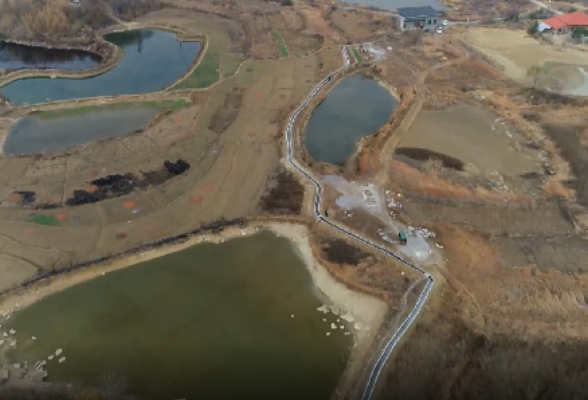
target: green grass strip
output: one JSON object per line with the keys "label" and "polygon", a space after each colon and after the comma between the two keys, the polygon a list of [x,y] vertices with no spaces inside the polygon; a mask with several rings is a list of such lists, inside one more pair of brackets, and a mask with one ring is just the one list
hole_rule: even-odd
{"label": "green grass strip", "polygon": [[273,33],[272,31],[272,35],[274,39],[278,44],[281,56],[284,57],[288,57],[289,55],[283,39],[279,33],[274,31]]}
{"label": "green grass strip", "polygon": [[172,88],[173,90],[182,89],[206,88],[219,80],[220,55],[217,50],[213,49],[210,45],[206,52],[203,56],[198,65],[190,75]]}
{"label": "green grass strip", "polygon": [[352,48],[353,53],[355,57],[356,58],[358,63],[363,63],[363,60],[359,52],[356,48]]}
{"label": "green grass strip", "polygon": [[49,119],[80,116],[92,112],[106,110],[124,110],[141,107],[154,108],[161,112],[174,111],[190,106],[190,104],[186,99],[180,99],[176,100],[149,101],[139,102],[122,102],[103,105],[94,105],[71,108],[65,108],[36,112],[32,114],[41,119],[47,120]]}
{"label": "green grass strip", "polygon": [[59,223],[55,217],[50,215],[45,215],[39,214],[30,219],[29,222],[31,222],[42,225],[49,226],[59,226]]}

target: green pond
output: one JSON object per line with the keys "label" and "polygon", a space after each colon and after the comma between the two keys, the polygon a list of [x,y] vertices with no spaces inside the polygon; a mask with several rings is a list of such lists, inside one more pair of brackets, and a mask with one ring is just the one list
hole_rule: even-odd
{"label": "green pond", "polygon": [[45,78],[35,78],[18,80],[0,89],[1,93],[14,105],[42,103],[48,101],[66,100],[99,96],[111,96],[129,94],[142,94],[161,90],[168,86],[182,77],[194,62],[201,48],[201,44],[197,42],[181,42],[176,40],[174,32],[152,29],[143,29],[110,34],[103,37],[108,41],[120,46],[124,51],[124,57],[114,68],[101,75],[85,79]]}
{"label": "green pond", "polygon": [[137,131],[145,127],[158,112],[157,108],[139,106],[123,109],[95,109],[80,115],[62,116],[48,119],[33,114],[18,121],[11,129],[6,139],[2,150],[3,154],[29,154],[61,151],[91,142],[110,138],[121,137]]}
{"label": "green pond", "polygon": [[345,334],[350,328],[331,330],[330,325],[337,317],[316,311],[323,301],[297,251],[287,240],[266,231],[253,236],[234,239],[219,245],[201,244],[173,254],[108,274],[53,295],[14,315],[2,329],[16,329],[17,348],[6,352],[10,362],[43,360],[62,347],[66,362],[58,363],[56,358],[48,362],[49,379],[54,381],[94,383],[107,372],[114,372],[126,378],[130,384],[127,392],[144,399],[162,400],[187,399],[328,400],[343,373],[352,345],[352,335]]}
{"label": "green pond", "polygon": [[305,144],[310,154],[315,160],[338,165],[344,164],[349,157],[353,155],[356,143],[359,138],[375,133],[390,117],[396,105],[396,101],[390,93],[376,82],[357,74],[338,83],[313,113],[307,124],[305,138]]}

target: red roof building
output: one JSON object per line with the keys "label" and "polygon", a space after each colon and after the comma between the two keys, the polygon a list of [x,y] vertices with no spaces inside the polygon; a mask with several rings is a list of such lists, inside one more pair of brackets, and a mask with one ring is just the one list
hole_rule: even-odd
{"label": "red roof building", "polygon": [[557,15],[553,17],[543,21],[541,24],[552,31],[552,32],[563,33],[571,32],[574,28],[579,27],[588,27],[588,15],[580,11],[575,13]]}

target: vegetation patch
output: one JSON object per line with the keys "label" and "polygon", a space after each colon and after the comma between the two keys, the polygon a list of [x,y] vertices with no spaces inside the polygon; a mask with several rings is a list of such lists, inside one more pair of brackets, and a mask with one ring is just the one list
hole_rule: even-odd
{"label": "vegetation patch", "polygon": [[222,104],[216,111],[212,117],[209,125],[209,129],[216,133],[221,134],[231,125],[239,113],[241,107],[243,96],[243,90],[235,86],[230,93],[228,93]]}
{"label": "vegetation patch", "polygon": [[285,45],[284,41],[282,37],[278,32],[275,31],[271,33],[274,39],[278,44],[280,52],[281,57],[285,57],[289,56],[289,54]]}
{"label": "vegetation patch", "polygon": [[267,212],[278,215],[295,214],[300,214],[304,197],[304,188],[293,175],[282,166],[280,166],[269,175],[266,192],[262,197],[262,209]]}
{"label": "vegetation patch", "polygon": [[406,147],[402,147],[396,149],[395,153],[415,160],[420,161],[439,160],[444,168],[447,168],[459,171],[463,171],[465,166],[463,162],[456,158],[449,156],[445,154],[436,152],[431,150],[419,148]]}
{"label": "vegetation patch", "polygon": [[585,126],[569,125],[543,124],[543,128],[548,137],[553,140],[561,152],[561,154],[568,162],[576,178],[569,182],[572,187],[576,190],[579,204],[588,205],[588,150],[582,143],[580,134],[586,130]]}
{"label": "vegetation patch", "polygon": [[46,120],[58,118],[71,117],[80,116],[92,112],[104,110],[124,110],[141,107],[154,108],[162,112],[172,112],[189,106],[191,103],[184,99],[177,100],[150,101],[142,102],[122,102],[105,105],[94,105],[71,108],[62,108],[51,110],[36,112],[31,114],[39,118]]}
{"label": "vegetation patch", "polygon": [[365,252],[341,239],[329,239],[322,249],[325,256],[328,261],[336,264],[345,265],[357,265],[363,260],[367,259],[370,255],[369,253]]}
{"label": "vegetation patch", "polygon": [[363,63],[363,60],[357,48],[352,48],[353,53],[358,63]]}
{"label": "vegetation patch", "polygon": [[35,223],[40,225],[51,226],[59,226],[59,223],[55,216],[50,215],[38,214],[29,219],[29,222]]}

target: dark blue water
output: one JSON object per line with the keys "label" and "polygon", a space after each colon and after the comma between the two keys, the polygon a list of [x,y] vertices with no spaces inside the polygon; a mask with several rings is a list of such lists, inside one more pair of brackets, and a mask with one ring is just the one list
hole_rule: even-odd
{"label": "dark blue water", "polygon": [[62,79],[36,78],[20,80],[12,83],[1,89],[2,94],[14,105],[39,103],[51,100],[66,100],[99,96],[148,93],[161,90],[177,80],[191,67],[201,48],[201,44],[197,42],[180,42],[175,39],[175,33],[159,30],[135,30],[106,35],[105,39],[123,48],[125,53],[124,57],[117,66],[101,75],[86,79]]}
{"label": "dark blue water", "polygon": [[55,49],[27,46],[17,44],[13,44],[0,41],[0,69],[60,69],[77,70],[90,68],[99,64],[102,58],[96,54],[88,52],[75,50]]}
{"label": "dark blue water", "polygon": [[375,133],[390,117],[396,105],[396,101],[388,91],[373,80],[365,78],[360,75],[355,75],[344,80],[335,87],[313,113],[306,127],[305,143],[311,156],[316,160],[339,165],[343,164],[354,153],[357,140],[361,137]]}

